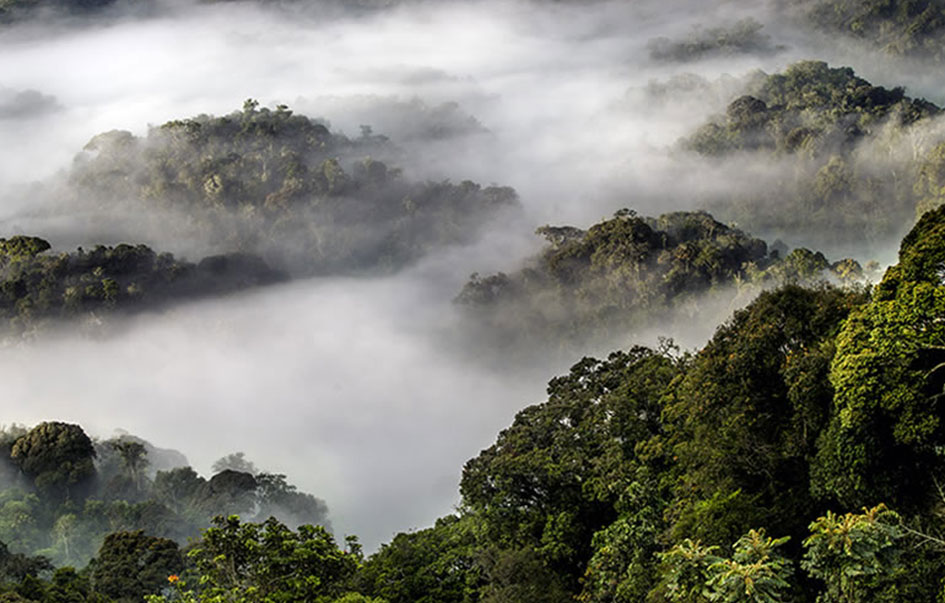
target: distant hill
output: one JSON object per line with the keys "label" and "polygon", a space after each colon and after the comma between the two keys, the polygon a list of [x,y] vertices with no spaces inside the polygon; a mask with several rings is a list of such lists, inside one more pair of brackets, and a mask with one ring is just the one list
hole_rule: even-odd
{"label": "distant hill", "polygon": [[700,294],[787,282],[808,282],[820,279],[855,281],[863,277],[862,268],[853,260],[831,263],[820,253],[798,248],[781,258],[782,249],[769,252],[766,242],[719,222],[704,212],[676,212],[649,219],[626,210],[585,230],[569,226],[544,226],[537,230],[549,243],[539,255],[512,272],[483,276],[474,274],[455,299],[475,325],[487,326],[496,340],[515,347],[526,341],[542,350],[541,342],[559,345],[593,341],[672,316],[675,312],[691,303],[688,314],[696,311]]}
{"label": "distant hill", "polygon": [[714,117],[680,142],[682,148],[705,158],[710,164],[727,165],[738,172],[767,168],[765,179],[734,186],[729,197],[709,200],[707,209],[722,218],[769,237],[837,242],[849,245],[886,245],[902,236],[915,218],[923,196],[917,189],[923,163],[941,139],[936,120],[942,109],[927,101],[908,97],[903,89],[874,86],[845,67],[831,67],[821,61],[801,61],[776,74],[761,74],[751,80],[744,93],[729,104],[724,115]]}
{"label": "distant hill", "polygon": [[793,13],[809,26],[828,34],[845,36],[866,42],[894,56],[911,57],[941,62],[945,57],[945,2],[938,0],[806,0],[799,2],[783,3],[787,10]]}
{"label": "distant hill", "polygon": [[231,254],[208,257],[195,264],[175,259],[171,254],[160,254],[143,245],[98,246],[91,250],[52,253],[50,244],[42,238],[20,235],[0,240],[0,332],[10,335],[33,333],[61,319],[103,318],[108,313],[125,313],[160,307],[172,302],[220,294],[281,281],[285,275],[272,269],[257,257],[243,254]]}
{"label": "distant hill", "polygon": [[366,131],[356,140],[334,133],[317,121],[294,113],[286,107],[260,108],[255,101],[247,101],[242,110],[222,117],[202,116],[168,122],[140,138],[123,131],[106,132],[93,138],[76,161],[69,180],[75,204],[130,215],[142,231],[166,232],[169,218],[187,235],[220,252],[239,251],[262,255],[271,265],[297,275],[395,271],[439,246],[473,242],[486,222],[518,207],[517,194],[509,187],[481,186],[472,182],[413,182],[390,163],[400,152],[385,138]]}

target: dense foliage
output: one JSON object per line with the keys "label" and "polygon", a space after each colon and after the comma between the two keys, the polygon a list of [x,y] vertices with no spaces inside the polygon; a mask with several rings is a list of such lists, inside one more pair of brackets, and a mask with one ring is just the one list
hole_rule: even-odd
{"label": "dense foliage", "polygon": [[422,532],[401,534],[364,563],[362,590],[393,602],[418,600],[418,587],[434,579],[451,588],[439,590],[437,601],[590,601],[595,602],[708,601],[939,601],[945,556],[941,510],[945,502],[937,485],[943,477],[939,370],[937,300],[942,291],[945,209],[927,214],[904,241],[899,260],[874,292],[790,285],[766,292],[731,318],[699,353],[679,355],[671,346],[615,353],[605,361],[584,358],[568,375],[551,381],[547,402],[524,409],[491,446],[465,465],[460,513]]}
{"label": "dense foliage", "polygon": [[[127,435],[93,442],[78,425],[59,422],[44,422],[30,429],[14,426],[0,432],[0,447],[3,451],[0,497],[0,540],[19,554],[47,556],[57,564],[82,565],[98,554],[98,570],[110,563],[111,551],[132,550],[166,551],[172,542],[182,544],[199,534],[217,514],[239,514],[248,519],[278,517],[292,527],[309,523],[329,525],[326,503],[288,483],[285,475],[224,469],[207,479],[199,476],[179,453],[157,449],[146,441]],[[114,586],[123,592],[135,589],[137,584],[155,584],[155,577],[125,576],[125,586]],[[112,586],[96,588],[107,594]],[[93,585],[101,582],[92,572]]]}
{"label": "dense foliage", "polygon": [[396,158],[398,152],[385,138],[368,133],[355,140],[330,132],[323,124],[281,106],[272,111],[248,100],[242,110],[222,117],[201,116],[168,122],[141,139],[121,130],[96,135],[77,159],[70,180],[78,201],[152,217],[155,230],[166,228],[167,220],[181,219],[181,228],[213,250],[261,253],[271,264],[299,275],[394,270],[438,246],[472,242],[481,227],[501,211],[518,206],[515,191],[506,187],[482,187],[472,182],[411,182],[380,157]]}
{"label": "dense foliage", "polygon": [[195,264],[175,259],[171,254],[155,252],[145,245],[120,244],[113,247],[98,246],[88,251],[81,248],[74,252],[46,253],[52,246],[42,238],[18,235],[0,241],[0,330],[14,334],[28,334],[59,318],[86,318],[97,320],[100,314],[117,311],[132,311],[153,308],[172,301],[224,293],[280,281],[285,277],[254,256],[237,253],[207,257]]}
{"label": "dense foliage", "polygon": [[742,150],[762,150],[819,155],[845,152],[860,138],[876,130],[891,118],[897,126],[905,126],[938,113],[939,109],[927,101],[907,98],[902,88],[887,89],[857,77],[851,68],[832,68],[822,61],[806,61],[792,64],[782,73],[769,75],[753,86],[750,94],[738,98],[729,105],[724,120],[704,125],[689,141],[690,147],[701,154],[716,155]]}
{"label": "dense foliage", "polygon": [[623,209],[613,218],[594,225],[586,231],[573,227],[544,226],[537,230],[549,243],[541,254],[515,273],[501,273],[484,277],[475,273],[457,297],[479,330],[485,324],[499,344],[520,346],[524,342],[549,342],[562,345],[598,340],[613,332],[620,333],[679,312],[691,317],[699,312],[699,295],[759,287],[788,282],[805,282],[829,278],[852,283],[863,277],[863,270],[853,259],[831,263],[820,253],[801,248],[780,257],[780,250],[769,251],[765,242],[719,222],[705,212],[676,212],[649,219]]}
{"label": "dense foliage", "polygon": [[[366,560],[353,538],[342,551],[328,531],[299,520],[296,529],[266,515],[306,507],[315,523],[324,522],[324,506],[286,484],[284,476],[244,473],[254,466],[238,453],[219,459],[219,473],[207,481],[187,467],[147,474],[146,442],[126,437],[94,445],[78,426],[58,422],[5,432],[2,442],[15,466],[4,471],[14,483],[0,498],[0,539],[16,550],[0,549],[7,600],[46,601],[127,601],[149,593],[151,602],[286,601],[409,603],[574,601],[596,602],[926,602],[940,600],[945,554],[941,451],[944,447],[941,302],[945,291],[945,210],[928,212],[901,244],[900,259],[873,291],[793,284],[766,291],[730,318],[698,353],[680,353],[670,342],[655,350],[638,346],[600,360],[586,357],[549,384],[547,401],[523,409],[492,445],[464,465],[459,511],[422,531],[399,535]],[[183,557],[168,532],[184,517],[206,517],[219,515]],[[638,242],[651,235],[683,237],[671,228],[653,230],[640,218],[625,214],[615,228],[629,222]],[[92,561],[79,573],[67,566],[53,571],[48,559],[37,554]],[[110,478],[95,469],[96,450],[111,451]],[[584,232],[549,231],[579,243]]]}
{"label": "dense foliage", "polygon": [[894,56],[905,56],[932,59],[939,62],[944,58],[943,45],[945,38],[945,4],[940,0],[900,0],[893,2],[886,0],[809,0],[790,4],[793,11],[800,14],[809,25],[831,35],[840,34],[864,41]]}
{"label": "dense foliage", "polygon": [[848,68],[834,68],[821,61],[804,61],[788,66],[784,72],[752,78],[741,96],[732,101],[724,114],[711,119],[682,142],[682,146],[713,163],[774,168],[773,186],[736,188],[735,194],[707,201],[714,214],[757,233],[794,240],[838,241],[845,244],[886,244],[901,237],[919,209],[923,211],[938,204],[937,175],[941,152],[932,119],[941,113],[938,107],[922,99],[908,98],[902,88],[875,87]]}

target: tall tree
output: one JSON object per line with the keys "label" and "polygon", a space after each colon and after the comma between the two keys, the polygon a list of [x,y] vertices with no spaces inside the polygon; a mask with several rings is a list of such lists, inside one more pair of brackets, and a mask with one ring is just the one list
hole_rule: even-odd
{"label": "tall tree", "polygon": [[834,499],[849,508],[885,502],[906,513],[931,503],[937,494],[933,483],[945,483],[945,460],[940,452],[945,444],[945,324],[941,321],[945,311],[945,207],[926,213],[902,242],[898,264],[889,269],[875,291],[871,302],[854,312],[837,338],[837,354],[831,366],[830,379],[836,391],[829,430],[820,442],[812,482],[820,495]]}
{"label": "tall tree", "polygon": [[95,451],[92,442],[79,425],[56,422],[43,422],[33,428],[14,442],[11,451],[11,458],[24,473],[32,479],[36,487],[53,501],[60,502],[82,495],[96,475],[94,464]]}

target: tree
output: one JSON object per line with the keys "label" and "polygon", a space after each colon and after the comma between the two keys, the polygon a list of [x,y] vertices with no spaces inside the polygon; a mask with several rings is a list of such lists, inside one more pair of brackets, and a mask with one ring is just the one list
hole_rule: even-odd
{"label": "tree", "polygon": [[898,264],[889,269],[868,303],[852,313],[837,337],[836,354],[830,369],[830,380],[836,391],[828,429],[820,440],[812,473],[812,487],[817,494],[847,506],[869,506],[884,501],[905,512],[922,509],[935,499],[930,480],[945,475],[945,463],[939,451],[945,442],[945,373],[939,368],[945,357],[945,327],[940,320],[945,310],[945,284],[942,267],[945,263],[945,207],[926,213],[902,242]]}
{"label": "tree", "polygon": [[207,481],[199,476],[190,466],[174,468],[168,471],[157,471],[152,488],[152,496],[158,501],[165,505],[176,513],[183,514],[192,510],[202,489]]}
{"label": "tree", "polygon": [[143,530],[110,533],[106,536],[97,556],[91,563],[91,586],[96,591],[118,601],[127,602],[140,601],[143,595],[157,593],[167,582],[167,576],[179,574],[183,569],[183,558],[176,543],[172,540],[144,535]]}
{"label": "tree", "polygon": [[254,512],[257,502],[257,493],[258,483],[255,477],[251,474],[227,469],[211,477],[200,489],[196,503],[197,508],[208,516],[222,512],[230,514],[245,514]]}
{"label": "tree", "polygon": [[484,547],[479,551],[477,563],[482,569],[484,582],[478,600],[482,603],[495,603],[541,601],[545,603],[569,603],[575,599],[570,592],[567,583],[567,577],[554,571],[543,561],[541,553],[530,547],[520,547],[500,548],[493,545]]}
{"label": "tree", "polygon": [[215,461],[212,466],[212,470],[215,474],[223,472],[225,470],[230,470],[255,475],[259,472],[254,463],[245,458],[244,452],[234,452]]}
{"label": "tree", "polygon": [[147,450],[144,444],[138,441],[131,439],[118,439],[120,440],[110,442],[110,446],[120,455],[124,467],[137,490],[142,490],[142,476],[141,472],[149,463],[147,456]]}
{"label": "tree", "polygon": [[661,584],[654,592],[671,601],[689,603],[780,603],[785,601],[790,585],[788,580],[792,575],[791,565],[777,550],[790,538],[786,537],[774,539],[766,536],[764,529],[757,530],[751,529],[734,543],[731,557],[719,556],[719,547],[703,545],[700,541],[685,539],[660,555],[662,562]]}
{"label": "tree", "polygon": [[90,485],[96,474],[94,464],[95,451],[92,442],[79,425],[57,422],[43,422],[15,441],[11,451],[11,458],[24,473],[32,478],[37,488],[55,502],[61,502],[83,493],[83,489]]}
{"label": "tree", "polygon": [[12,261],[23,259],[27,259],[39,254],[51,248],[49,242],[41,238],[32,236],[17,235],[6,239],[0,239],[0,262],[5,263]]}
{"label": "tree", "polygon": [[39,497],[35,494],[12,488],[0,492],[0,540],[19,550],[35,550],[44,546],[44,532],[49,520],[49,510],[45,509]]}
{"label": "tree", "polygon": [[777,550],[790,539],[786,537],[774,539],[766,536],[764,529],[751,530],[734,544],[734,551],[731,558],[718,561],[708,568],[712,576],[708,583],[711,590],[710,600],[722,603],[780,603],[786,600],[787,593],[790,588],[789,580],[793,573],[789,562]]}
{"label": "tree", "polygon": [[74,542],[79,522],[77,516],[73,513],[66,513],[58,517],[54,525],[52,530],[55,540],[56,548],[61,550],[63,559],[71,561],[73,553]]}
{"label": "tree", "polygon": [[716,553],[719,547],[703,545],[699,540],[694,541],[687,538],[678,543],[660,556],[662,564],[660,592],[669,600],[678,603],[700,603],[708,601],[708,584],[712,576],[711,568],[722,559]]}
{"label": "tree", "polygon": [[691,366],[667,393],[663,444],[677,459],[674,503],[668,514],[674,539],[693,538],[714,545],[728,545],[754,525],[765,524],[772,530],[802,539],[816,503],[810,492],[808,466],[819,437],[827,425],[833,397],[827,378],[834,335],[850,311],[864,301],[862,294],[823,286],[813,289],[790,285],[763,294],[718,329],[710,342],[693,359]]}
{"label": "tree", "polygon": [[660,488],[658,476],[642,472],[638,480],[631,483],[621,495],[615,506],[619,516],[614,522],[594,534],[592,542],[593,552],[582,579],[583,587],[579,600],[589,603],[632,603],[645,600],[649,592],[654,588],[659,577],[659,551],[663,548],[660,543],[667,524],[662,516],[668,504],[666,488]]}
{"label": "tree", "polygon": [[801,565],[812,576],[824,582],[826,588],[818,600],[827,603],[856,603],[883,600],[876,597],[883,584],[896,576],[900,568],[900,558],[904,533],[899,526],[900,518],[897,514],[881,504],[858,514],[848,513],[842,516],[829,512],[810,524],[811,535],[803,542],[806,549]]}
{"label": "tree", "polygon": [[21,582],[29,576],[34,578],[42,573],[51,571],[54,567],[48,558],[41,556],[30,556],[20,553],[11,553],[6,544],[0,541],[0,582]]}
{"label": "tree", "polygon": [[237,516],[223,517],[219,516],[213,519],[213,526],[205,531],[201,540],[189,554],[201,575],[204,592],[209,595],[279,602],[314,601],[343,594],[345,582],[352,577],[359,565],[358,558],[337,548],[331,535],[323,527],[304,525],[294,532],[273,518],[261,524],[241,523]]}
{"label": "tree", "polygon": [[433,527],[408,533],[397,534],[390,542],[385,544],[365,562],[358,576],[358,582],[366,593],[383,598],[391,603],[465,603],[476,595],[480,573],[476,532],[478,523],[475,517],[446,516],[437,520]]}
{"label": "tree", "polygon": [[258,508],[255,515],[260,518],[275,516],[293,526],[307,524],[320,525],[328,529],[332,528],[328,518],[328,507],[324,501],[304,492],[299,492],[297,488],[286,481],[286,476],[281,474],[259,473],[256,477],[257,488],[256,497]]}
{"label": "tree", "polygon": [[495,444],[465,464],[461,485],[464,506],[482,518],[485,537],[500,549],[517,549],[520,562],[533,554],[559,576],[568,590],[578,591],[577,583],[591,554],[592,535],[615,520],[615,501],[634,479],[642,461],[637,457],[636,447],[661,431],[662,392],[679,371],[679,362],[667,353],[636,346],[627,352],[614,352],[605,360],[586,358],[572,367],[570,374],[550,381],[547,402],[521,410],[512,426],[500,433]]}

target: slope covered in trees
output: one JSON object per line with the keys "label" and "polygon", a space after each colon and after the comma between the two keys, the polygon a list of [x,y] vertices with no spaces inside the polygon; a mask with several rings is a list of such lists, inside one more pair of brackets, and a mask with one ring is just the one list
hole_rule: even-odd
{"label": "slope covered in trees", "polygon": [[[460,510],[424,530],[401,534],[365,560],[351,538],[343,550],[325,529],[305,525],[295,530],[273,518],[258,524],[233,516],[251,500],[261,521],[272,490],[292,499],[283,478],[225,470],[207,482],[186,469],[156,473],[145,503],[93,501],[95,446],[76,425],[49,423],[5,436],[15,476],[36,494],[5,492],[0,516],[22,517],[24,505],[47,506],[47,515],[31,510],[26,516],[56,518],[50,548],[24,552],[22,542],[0,559],[10,600],[57,601],[53,593],[67,589],[77,601],[131,600],[150,592],[153,602],[295,600],[391,603],[535,601],[788,601],[925,602],[939,600],[945,547],[941,492],[943,431],[941,359],[945,210],[927,213],[902,243],[899,260],[872,291],[791,284],[764,293],[720,327],[706,346],[694,353],[636,347],[601,360],[586,357],[549,384],[547,401],[523,409],[492,445],[467,462],[462,472]],[[95,512],[115,519],[114,506],[153,523],[115,523],[86,569],[52,568],[47,558],[31,556],[77,545],[79,530]],[[153,518],[185,511],[222,513],[182,559]],[[132,492],[137,486],[134,439],[108,444],[125,462],[110,488]],[[125,569],[129,555],[143,560],[136,572]],[[238,454],[220,463],[248,466]],[[142,505],[161,507],[145,515]]]}
{"label": "slope covered in trees", "polygon": [[281,106],[272,111],[248,100],[243,110],[223,117],[202,116],[165,123],[141,139],[127,132],[113,131],[95,136],[77,158],[67,180],[67,210],[94,211],[99,232],[113,227],[137,240],[166,237],[168,228],[192,242],[188,246],[213,253],[194,264],[140,245],[95,246],[92,250],[52,253],[50,242],[35,236],[16,235],[0,241],[0,324],[13,335],[30,334],[59,318],[89,318],[96,323],[103,313],[154,308],[175,300],[214,295],[285,280],[288,276],[392,272],[442,246],[472,243],[491,220],[519,205],[514,191],[506,187],[482,187],[472,182],[412,182],[372,155],[396,158],[400,152],[388,140],[366,131],[353,141]]}
{"label": "slope covered in trees", "polygon": [[482,276],[475,273],[455,299],[479,331],[486,325],[497,343],[514,347],[541,342],[567,346],[594,341],[613,333],[621,333],[680,313],[691,316],[700,311],[700,297],[708,293],[727,294],[789,282],[806,282],[823,279],[854,283],[864,277],[859,263],[849,259],[831,263],[821,253],[799,248],[781,257],[782,248],[769,252],[766,242],[719,222],[704,212],[674,212],[655,218],[642,217],[624,209],[611,218],[584,230],[569,226],[543,226],[536,231],[549,241],[542,253],[516,272]]}
{"label": "slope covered in trees", "polygon": [[[546,600],[629,601],[938,601],[945,550],[941,537],[940,447],[943,441],[935,340],[943,335],[936,303],[943,290],[941,274],[945,209],[928,213],[903,242],[899,261],[870,295],[823,285],[812,289],[791,285],[765,293],[721,327],[711,341],[695,355],[641,348],[613,354],[606,360],[584,359],[566,376],[550,382],[547,402],[524,409],[493,445],[465,465],[462,483],[463,504],[459,515],[420,533],[400,535],[364,563],[371,594],[384,594],[392,601],[410,601],[420,576],[437,576],[456,587],[436,601],[532,600],[527,593],[548,592]],[[410,567],[409,576],[398,578],[397,567]]]}
{"label": "slope covered in trees", "polygon": [[941,109],[925,100],[907,97],[903,88],[886,89],[856,76],[852,69],[831,67],[821,61],[803,61],[789,66],[782,72],[753,78],[742,95],[729,104],[725,114],[711,119],[682,142],[683,147],[716,163],[730,163],[775,170],[775,175],[734,194],[710,200],[709,209],[721,218],[734,221],[753,232],[789,239],[836,241],[848,244],[883,244],[894,236],[898,240],[917,215],[935,204],[936,194],[928,191],[929,174],[934,174],[939,140],[934,124]]}
{"label": "slope covered in trees", "polygon": [[60,319],[98,319],[104,314],[157,308],[170,302],[221,294],[280,281],[286,278],[255,256],[236,253],[207,257],[196,264],[177,260],[168,253],[159,254],[144,245],[97,246],[89,252],[81,248],[71,253],[50,253],[50,243],[38,237],[19,235],[0,240],[0,330],[4,335],[30,335]]}
{"label": "slope covered in trees", "polygon": [[838,34],[866,42],[893,56],[930,59],[940,63],[943,59],[943,42],[945,38],[945,4],[940,0],[903,0],[892,2],[885,0],[807,0],[802,2],[785,3],[789,11],[801,18],[807,25],[830,35]]}
{"label": "slope covered in trees", "polygon": [[789,66],[783,73],[768,75],[752,86],[751,94],[741,97],[730,104],[723,122],[712,122],[702,127],[688,142],[690,147],[701,154],[714,155],[743,150],[763,150],[785,153],[805,152],[814,155],[848,152],[857,140],[877,130],[889,120],[900,128],[940,113],[940,109],[927,101],[907,98],[902,88],[887,89],[857,77],[851,68],[832,68],[822,61],[804,61]]}
{"label": "slope covered in trees", "polygon": [[483,186],[470,182],[410,182],[385,157],[396,158],[398,151],[384,137],[367,134],[353,140],[331,132],[324,125],[281,106],[272,111],[248,100],[242,110],[222,117],[202,116],[168,122],[140,138],[123,131],[106,132],[93,138],[76,161],[69,180],[76,202],[135,214],[137,220],[151,220],[155,233],[175,218],[186,233],[215,251],[260,253],[271,265],[298,275],[393,271],[441,246],[472,242],[487,222],[519,204],[515,192],[508,187]]}
{"label": "slope covered in trees", "polygon": [[[83,567],[101,550],[135,548],[172,550],[198,536],[216,514],[238,514],[249,520],[277,517],[290,526],[316,523],[330,528],[326,503],[301,491],[288,482],[285,475],[254,471],[248,472],[223,468],[207,480],[196,473],[181,455],[159,450],[149,443],[128,434],[105,440],[92,440],[79,425],[50,421],[28,428],[14,426],[0,432],[0,540],[18,555],[42,557],[60,566]],[[138,531],[147,535],[148,540],[126,534]],[[158,576],[159,587],[166,583],[166,574]],[[153,574],[147,581],[155,584]]]}

